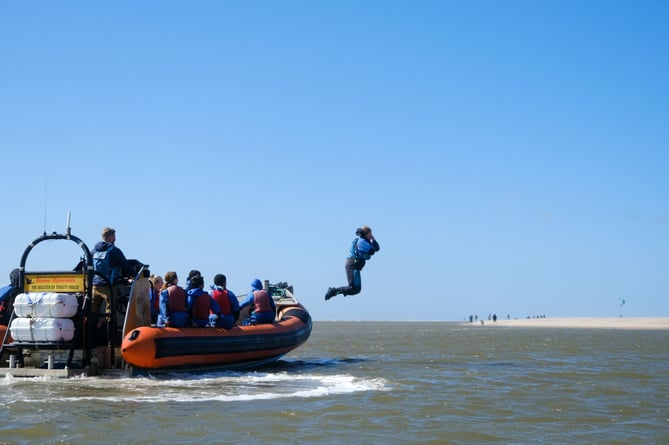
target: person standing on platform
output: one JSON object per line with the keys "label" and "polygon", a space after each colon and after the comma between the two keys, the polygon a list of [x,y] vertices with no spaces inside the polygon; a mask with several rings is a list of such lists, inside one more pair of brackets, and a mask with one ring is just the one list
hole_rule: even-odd
{"label": "person standing on platform", "polygon": [[116,238],[116,231],[111,228],[107,227],[102,230],[102,240],[95,245],[92,253],[94,270],[98,272],[93,279],[93,298],[91,306],[91,310],[94,317],[100,315],[104,305],[104,312],[108,317],[111,313],[112,307],[112,296],[117,288],[112,289],[116,281],[124,277],[131,277],[133,272],[131,266],[124,254],[115,244]]}

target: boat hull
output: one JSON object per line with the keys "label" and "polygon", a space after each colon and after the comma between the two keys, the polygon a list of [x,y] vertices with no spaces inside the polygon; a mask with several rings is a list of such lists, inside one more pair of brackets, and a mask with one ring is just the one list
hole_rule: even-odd
{"label": "boat hull", "polygon": [[132,366],[145,369],[167,369],[213,367],[236,369],[255,367],[274,361],[304,343],[310,337],[312,322],[309,314],[300,304],[279,309],[279,321],[274,323],[249,326],[237,326],[228,330],[221,328],[177,328],[139,327],[129,332],[123,339],[121,350],[124,360]]}

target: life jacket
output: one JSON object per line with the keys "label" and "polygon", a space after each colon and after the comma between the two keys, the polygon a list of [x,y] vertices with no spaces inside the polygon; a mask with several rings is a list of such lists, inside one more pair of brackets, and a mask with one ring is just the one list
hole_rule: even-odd
{"label": "life jacket", "polygon": [[375,250],[372,243],[369,244],[373,247],[367,252],[363,252],[358,249],[358,243],[361,238],[357,237],[353,240],[350,252],[350,257],[353,258],[365,260],[369,260],[375,252]]}
{"label": "life jacket", "polygon": [[221,315],[225,315],[232,314],[232,306],[229,295],[228,290],[223,290],[215,289],[212,293],[212,298],[217,302],[221,309]]}
{"label": "life jacket", "polygon": [[186,303],[187,297],[186,293],[183,288],[176,285],[172,285],[167,288],[168,294],[168,307],[170,313],[177,312],[187,312],[187,305]]}
{"label": "life jacket", "polygon": [[150,293],[150,299],[153,303],[153,305],[152,310],[156,313],[160,312],[160,307],[159,303],[160,297],[159,298],[160,292],[158,289],[152,287],[149,289]]}
{"label": "life jacket", "polygon": [[202,291],[196,295],[191,293],[192,300],[191,315],[193,319],[208,319],[209,317],[211,304],[210,301],[210,297],[208,293]]}
{"label": "life jacket", "polygon": [[119,268],[112,268],[110,263],[111,257],[111,251],[115,248],[112,244],[107,250],[101,251],[96,251],[93,255],[93,266],[95,271],[101,273],[108,279],[110,283],[113,283],[115,278],[119,273]]}
{"label": "life jacket", "polygon": [[350,257],[358,259],[363,259],[357,247],[358,242],[360,238],[355,238],[352,243],[352,245],[350,251]]}
{"label": "life jacket", "polygon": [[254,312],[269,312],[273,311],[270,301],[271,296],[269,294],[265,289],[254,291]]}

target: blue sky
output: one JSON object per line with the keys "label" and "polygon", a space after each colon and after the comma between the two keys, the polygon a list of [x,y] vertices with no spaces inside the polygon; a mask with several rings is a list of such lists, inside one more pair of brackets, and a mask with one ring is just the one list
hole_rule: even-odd
{"label": "blue sky", "polygon": [[[150,264],[153,272],[202,270],[209,285],[215,273],[226,273],[230,289],[245,294],[253,278],[290,282],[316,320],[462,320],[471,314],[507,316],[669,316],[669,136],[669,43],[668,2],[552,1],[364,1],[217,1],[63,2],[35,1],[0,3],[0,143],[3,173],[0,271],[17,267],[25,247],[44,232],[64,232],[69,211],[72,215],[72,232],[93,247],[105,225],[117,229],[117,244],[127,256]],[[382,249],[364,269],[361,295],[323,301],[327,287],[345,285],[344,261],[356,227],[371,225]],[[69,269],[81,252],[73,242],[40,244],[28,259],[28,269]]]}

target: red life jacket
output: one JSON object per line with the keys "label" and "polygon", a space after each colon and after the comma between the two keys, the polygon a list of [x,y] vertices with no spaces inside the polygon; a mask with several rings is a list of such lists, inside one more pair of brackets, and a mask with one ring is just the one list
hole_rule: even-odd
{"label": "red life jacket", "polygon": [[150,292],[152,292],[154,297],[153,300],[153,308],[156,313],[160,312],[160,307],[159,303],[160,299],[160,295],[161,291],[158,289],[151,288]]}
{"label": "red life jacket", "polygon": [[209,317],[211,304],[210,301],[210,297],[208,293],[202,292],[194,301],[191,310],[191,314],[192,318],[197,319],[208,319]]}
{"label": "red life jacket", "polygon": [[254,291],[254,312],[269,312],[274,311],[270,303],[270,296],[267,291],[263,289],[264,290],[260,290]]}
{"label": "red life jacket", "polygon": [[[217,302],[221,309],[221,315],[225,315],[232,314],[232,310],[230,298],[227,290],[223,290],[215,289],[212,293],[212,298]],[[214,313],[210,311],[211,315]]]}
{"label": "red life jacket", "polygon": [[170,313],[175,312],[187,312],[187,295],[184,289],[176,285],[172,285],[167,288],[168,294],[168,307]]}

